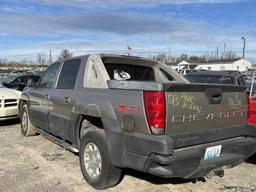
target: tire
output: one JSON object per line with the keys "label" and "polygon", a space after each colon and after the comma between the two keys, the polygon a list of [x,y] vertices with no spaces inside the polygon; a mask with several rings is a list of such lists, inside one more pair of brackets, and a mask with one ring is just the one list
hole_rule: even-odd
{"label": "tire", "polygon": [[21,122],[21,131],[22,135],[27,136],[25,137],[31,136],[35,136],[37,133],[35,129],[33,127],[30,120],[28,110],[27,105],[24,105],[22,109]]}
{"label": "tire", "polygon": [[86,133],[82,138],[80,149],[80,154],[79,156],[80,160],[80,164],[81,170],[85,180],[88,183],[96,189],[100,189],[100,190],[115,186],[117,184],[118,184],[122,177],[122,170],[114,166],[111,162],[109,155],[107,146],[106,137],[104,131],[94,126],[95,129]]}

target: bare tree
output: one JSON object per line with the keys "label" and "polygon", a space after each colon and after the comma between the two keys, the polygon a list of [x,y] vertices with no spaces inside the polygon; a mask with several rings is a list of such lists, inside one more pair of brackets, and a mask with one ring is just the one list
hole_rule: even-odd
{"label": "bare tree", "polygon": [[47,60],[47,58],[45,54],[39,53],[37,57],[37,63],[40,65],[45,65]]}
{"label": "bare tree", "polygon": [[224,53],[223,54],[221,58],[226,59],[233,59],[238,57],[236,55],[235,52],[231,51],[227,51]]}
{"label": "bare tree", "polygon": [[155,56],[153,56],[153,59],[156,60],[160,62],[164,62],[165,60],[165,54],[163,53],[161,54],[159,54]]}
{"label": "bare tree", "polygon": [[167,65],[176,61],[176,58],[165,53],[161,53],[161,54],[156,55],[152,57],[154,60],[167,64]]}
{"label": "bare tree", "polygon": [[67,60],[71,58],[73,54],[72,52],[67,49],[63,49],[60,54],[59,57],[59,61],[63,61],[62,62]]}
{"label": "bare tree", "polygon": [[21,62],[23,65],[27,64],[27,61],[25,57]]}
{"label": "bare tree", "polygon": [[0,64],[2,65],[6,65],[7,64],[7,60],[5,59],[0,59]]}
{"label": "bare tree", "polygon": [[188,59],[188,55],[186,54],[181,54],[179,58],[180,58],[181,61],[186,60]]}

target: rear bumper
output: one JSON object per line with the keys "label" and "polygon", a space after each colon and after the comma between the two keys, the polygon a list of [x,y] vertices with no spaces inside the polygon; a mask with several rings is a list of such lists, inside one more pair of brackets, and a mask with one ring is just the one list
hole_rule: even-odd
{"label": "rear bumper", "polygon": [[[111,161],[115,166],[129,168],[149,173],[158,176],[168,178],[178,177],[187,179],[203,177],[213,170],[229,168],[233,167],[245,161],[249,157],[256,152],[256,127],[248,127],[242,136],[222,140],[215,142],[211,142],[175,149],[174,147],[175,143],[172,138],[164,135],[162,136],[156,136],[133,133],[110,133],[108,138]],[[210,160],[204,160],[205,150],[209,147],[216,146],[218,145],[222,145],[221,154],[220,156]]]}
{"label": "rear bumper", "polygon": [[[175,150],[173,155],[169,156],[157,154],[151,154],[148,159],[145,165],[144,171],[152,174],[157,176],[169,178],[175,177],[179,177],[187,179],[197,178],[202,177],[206,175],[213,170],[221,168],[222,169],[230,168],[235,166],[241,163],[250,156],[256,151],[256,138],[244,137],[240,137],[238,138],[230,139],[223,141],[217,142],[201,145]],[[204,160],[205,151],[207,147],[215,146],[217,145],[222,145],[222,149],[220,157],[215,158],[210,160]]]}

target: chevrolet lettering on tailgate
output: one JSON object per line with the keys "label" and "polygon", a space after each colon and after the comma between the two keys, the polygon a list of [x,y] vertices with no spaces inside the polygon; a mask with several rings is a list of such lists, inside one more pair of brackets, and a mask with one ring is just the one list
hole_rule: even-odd
{"label": "chevrolet lettering on tailgate", "polygon": [[227,119],[239,117],[243,117],[246,113],[242,111],[234,111],[232,112],[222,112],[214,113],[216,112],[210,113],[202,113],[186,115],[176,115],[172,116],[172,123],[178,123],[191,122],[196,121],[211,120],[215,120],[219,119],[219,120],[223,119]]}

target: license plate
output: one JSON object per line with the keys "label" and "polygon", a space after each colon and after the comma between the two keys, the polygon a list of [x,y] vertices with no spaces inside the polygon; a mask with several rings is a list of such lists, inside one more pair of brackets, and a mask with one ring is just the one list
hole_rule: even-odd
{"label": "license plate", "polygon": [[219,146],[208,147],[205,152],[204,159],[205,160],[209,160],[220,156],[221,152],[222,145],[217,145]]}

